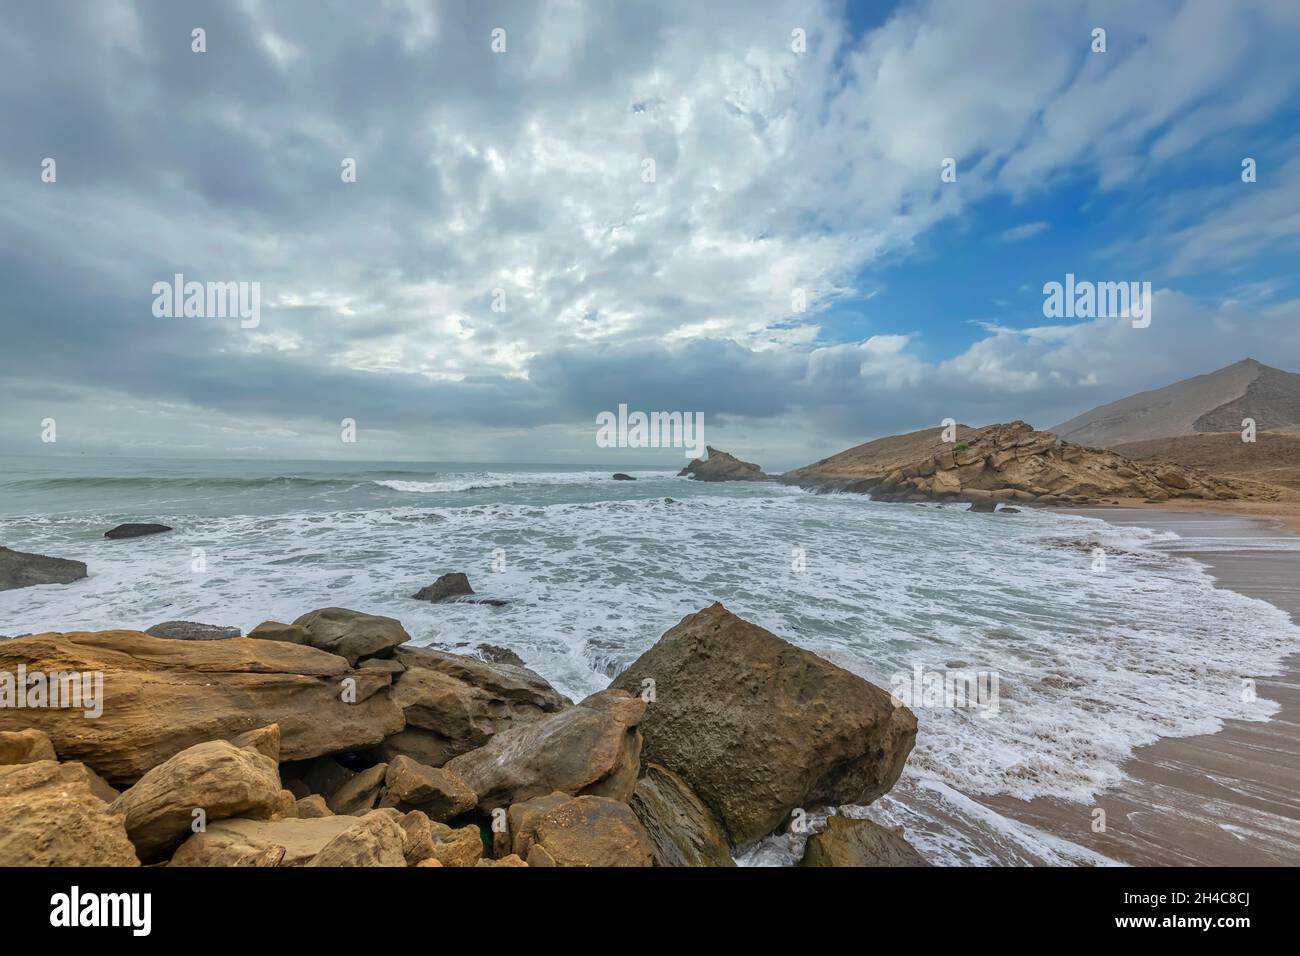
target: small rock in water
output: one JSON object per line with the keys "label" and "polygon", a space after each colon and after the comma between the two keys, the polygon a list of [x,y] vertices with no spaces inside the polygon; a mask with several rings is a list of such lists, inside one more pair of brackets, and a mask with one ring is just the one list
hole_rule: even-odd
{"label": "small rock in water", "polygon": [[125,523],[105,532],[104,537],[111,539],[119,539],[132,538],[165,532],[173,530],[170,526],[154,523]]}
{"label": "small rock in water", "polygon": [[613,480],[624,481],[633,481],[638,480],[634,477],[623,473],[616,473],[612,475]]}
{"label": "small rock in water", "polygon": [[465,574],[460,572],[452,572],[441,576],[433,583],[423,588],[413,595],[414,599],[438,602],[454,596],[470,595],[475,593],[471,587]]}
{"label": "small rock in water", "polygon": [[503,664],[508,664],[522,667],[526,664],[519,655],[510,649],[498,647],[488,644],[479,644],[477,648],[480,658],[490,663]]}
{"label": "small rock in water", "polygon": [[144,632],[150,636],[180,640],[218,640],[241,637],[240,629],[236,627],[226,627],[186,621],[168,621],[154,625]]}
{"label": "small rock in water", "polygon": [[980,500],[972,502],[970,506],[967,510],[970,512],[981,513],[993,513],[996,509],[996,502],[991,500]]}
{"label": "small rock in water", "polygon": [[1001,514],[1016,514],[1020,513],[1020,509],[1012,507],[1003,507],[994,513]]}

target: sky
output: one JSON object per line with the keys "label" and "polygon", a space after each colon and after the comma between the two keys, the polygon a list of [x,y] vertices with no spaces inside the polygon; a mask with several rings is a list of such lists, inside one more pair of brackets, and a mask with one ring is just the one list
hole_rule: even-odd
{"label": "sky", "polygon": [[[973,426],[1019,418],[1046,429],[1094,406],[1250,357],[1292,371],[1300,365],[1300,4],[1291,0],[768,2],[761,0],[557,2],[49,0],[0,6],[0,453],[683,464],[682,450],[598,449],[596,415],[618,409],[703,413],[707,442],[774,469],[798,466],[872,438],[956,420]],[[1094,282],[1151,282],[1152,322],[1143,329],[1122,318],[1046,318],[1043,286],[1069,274]],[[256,328],[236,317],[156,315],[154,286],[179,274],[192,281],[257,283],[261,305]],[[342,420],[356,421],[356,442],[342,442]]]}

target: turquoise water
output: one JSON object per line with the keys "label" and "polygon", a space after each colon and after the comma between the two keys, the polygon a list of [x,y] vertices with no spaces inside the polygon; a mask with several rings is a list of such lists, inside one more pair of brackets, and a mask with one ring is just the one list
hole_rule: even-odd
{"label": "turquoise water", "polygon": [[[775,484],[699,483],[665,472],[634,471],[636,482],[613,482],[607,470],[539,465],[199,461],[47,457],[0,462],[0,544],[85,561],[91,577],[79,582],[0,592],[0,634],[146,626],[179,618],[248,629],[267,619],[289,621],[316,607],[341,606],[398,617],[417,643],[467,649],[481,642],[510,647],[563,692],[576,698],[599,689],[685,615],[720,599],[728,608],[888,689],[899,674],[960,668],[999,674],[1000,704],[993,718],[958,708],[921,708],[918,744],[902,783],[870,812],[907,825],[912,839],[935,862],[1095,861],[1085,852],[1009,822],[996,848],[961,831],[992,827],[970,800],[984,794],[1051,795],[1083,802],[1116,779],[1131,748],[1165,736],[1213,732],[1223,718],[1267,719],[1274,704],[1240,700],[1240,677],[1269,674],[1300,639],[1286,615],[1269,605],[1218,589],[1197,563],[1161,552],[1161,535],[1038,510],[1011,516],[969,514],[960,506],[885,505],[854,495],[815,495]],[[508,601],[505,607],[417,602],[409,596],[444,572],[465,571],[478,593]],[[161,521],[177,530],[148,538],[108,542],[102,532],[125,521]],[[1104,571],[1094,567],[1097,546],[1108,555]]]}

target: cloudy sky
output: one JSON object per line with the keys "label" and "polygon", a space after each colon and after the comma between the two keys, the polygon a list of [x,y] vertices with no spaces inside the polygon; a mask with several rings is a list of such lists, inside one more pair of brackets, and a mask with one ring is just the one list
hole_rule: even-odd
{"label": "cloudy sky", "polygon": [[[0,451],[39,453],[42,419],[57,421],[59,453],[561,462],[599,462],[594,415],[617,407],[704,412],[708,441],[774,468],[798,465],[869,438],[955,419],[974,425],[1019,417],[1046,428],[1094,405],[1249,357],[1292,370],[1300,367],[1300,8],[1294,0],[767,2],[760,0],[547,2],[51,0],[0,7]],[[1043,285],[1071,273],[1095,281],[1150,281],[1155,291],[1153,322],[1043,318]],[[155,317],[152,286],[181,272],[188,280],[260,282],[260,325],[219,317]],[[340,445],[341,419],[357,420],[358,444]],[[1242,182],[1244,158],[1256,160],[1257,182]],[[340,176],[344,159],[356,159],[356,183]],[[193,29],[205,30],[206,52],[193,52]],[[947,158],[956,159],[956,182],[940,176]],[[1097,27],[1105,29],[1106,52],[1092,52]],[[42,180],[44,159],[55,159],[55,182]]]}

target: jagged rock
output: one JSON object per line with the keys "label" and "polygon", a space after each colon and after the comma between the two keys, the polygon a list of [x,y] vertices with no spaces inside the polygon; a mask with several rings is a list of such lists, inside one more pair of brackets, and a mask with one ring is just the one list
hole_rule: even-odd
{"label": "jagged rock", "polygon": [[413,599],[435,602],[439,602],[449,598],[464,595],[471,595],[475,593],[471,587],[465,574],[460,572],[453,572],[441,575],[436,581],[422,589],[413,595]]}
{"label": "jagged rock", "polygon": [[526,667],[525,663],[519,655],[510,649],[498,647],[488,644],[478,644],[477,649],[480,659],[490,663],[507,664],[519,667]]}
{"label": "jagged rock", "polygon": [[110,539],[124,539],[145,536],[174,530],[169,526],[156,523],[126,523],[117,526],[104,533],[104,537]]}
{"label": "jagged rock", "polygon": [[[282,760],[293,761],[346,750],[373,747],[405,725],[401,712],[388,697],[389,676],[379,672],[351,670],[343,658],[310,647],[245,638],[216,641],[174,641],[121,630],[89,633],[39,634],[0,643],[0,672],[16,673],[21,664],[29,671],[103,673],[103,712],[97,719],[86,720],[83,710],[64,708],[0,708],[0,731],[35,727],[46,733],[63,759],[80,759],[115,785],[129,785],[169,757],[197,743],[230,737],[274,723],[280,725]],[[344,702],[344,690],[355,690],[355,703]]]}
{"label": "jagged rock", "polygon": [[304,614],[293,622],[307,631],[307,644],[345,658],[355,667],[359,659],[392,649],[410,640],[410,636],[396,619],[342,608],[324,608]]}
{"label": "jagged rock", "polygon": [[258,728],[239,734],[232,738],[230,742],[236,747],[243,749],[253,750],[265,756],[278,765],[280,760],[281,740],[279,724],[272,724],[267,726]]}
{"label": "jagged rock", "polygon": [[0,765],[9,765],[29,763],[44,760],[57,760],[57,756],[49,737],[38,729],[29,728],[24,730],[0,732]]}
{"label": "jagged rock", "polygon": [[572,708],[497,733],[483,746],[448,761],[447,768],[460,776],[479,797],[479,806],[488,811],[558,790],[576,794],[588,792],[626,801],[634,789],[642,741],[637,727],[646,711],[645,701],[621,691],[607,690],[590,696]]}
{"label": "jagged rock", "polygon": [[854,819],[837,815],[828,818],[825,829],[809,837],[800,866],[808,867],[923,867],[931,865],[903,838],[902,828],[889,829],[867,819]]}
{"label": "jagged rock", "polygon": [[37,762],[0,766],[0,866],[50,866],[73,867],[106,866],[140,866],[120,815],[112,813],[107,804],[92,792],[80,765],[60,764],[52,760],[41,760]]}
{"label": "jagged rock", "polygon": [[707,446],[707,457],[703,459],[694,459],[677,474],[703,481],[743,481],[768,480],[772,477],[765,475],[757,464],[742,461],[725,452]]}
{"label": "jagged rock", "polygon": [[734,866],[726,833],[712,812],[677,774],[657,764],[648,763],[636,786],[630,805],[647,832],[656,866],[665,867]]}
{"label": "jagged rock", "polygon": [[305,865],[312,867],[405,867],[407,863],[404,853],[405,834],[401,826],[389,816],[381,812],[373,812],[361,817],[357,824],[335,836]]}
{"label": "jagged rock", "polygon": [[447,769],[429,767],[400,754],[388,766],[385,778],[385,791],[381,799],[381,806],[398,808],[404,811],[419,809],[434,821],[443,822],[473,809],[477,803],[477,795],[459,776]]}
{"label": "jagged rock", "polygon": [[528,669],[507,664],[492,664],[470,657],[424,648],[399,647],[396,658],[407,669],[394,680],[392,699],[403,710],[407,729],[386,739],[381,750],[387,761],[401,754],[432,767],[442,766],[451,758],[484,745],[492,736],[518,724],[531,722],[570,706],[569,700],[556,692],[543,678]]}
{"label": "jagged rock", "polygon": [[173,854],[168,866],[246,866],[275,846],[284,850],[279,866],[303,866],[314,857],[334,838],[359,823],[361,818],[350,816],[326,816],[314,818],[292,818],[262,821],[239,818],[222,820],[209,824],[206,830],[192,835]]}
{"label": "jagged rock", "polygon": [[363,815],[374,809],[380,797],[388,765],[381,763],[354,774],[327,798],[327,804],[332,813],[339,815]]}
{"label": "jagged rock", "polygon": [[427,815],[420,811],[412,811],[405,814],[399,821],[404,833],[404,855],[409,866],[416,866],[424,860],[434,858],[434,842],[432,824]]}
{"label": "jagged rock", "polygon": [[721,820],[733,845],[742,846],[775,830],[795,807],[868,803],[887,791],[897,780],[916,738],[916,718],[908,708],[894,705],[888,692],[740,618],[718,603],[683,619],[614,681],[612,687],[636,691],[646,678],[656,681],[656,695],[643,720],[644,758],[674,770]]}
{"label": "jagged rock", "polygon": [[144,633],[156,637],[180,640],[217,640],[240,637],[240,629],[236,627],[225,627],[185,621],[166,621],[148,628]]}
{"label": "jagged rock", "polygon": [[557,791],[548,795],[536,797],[512,804],[507,811],[507,829],[502,833],[499,846],[494,839],[494,851],[499,857],[511,853],[528,858],[534,842],[534,826],[541,815],[574,799],[570,794]]}
{"label": "jagged rock", "polygon": [[84,562],[17,551],[0,546],[0,591],[47,584],[66,584],[87,577],[87,568]]}
{"label": "jagged rock", "polygon": [[482,857],[484,848],[479,828],[472,824],[454,830],[445,824],[430,822],[433,838],[432,857],[445,867],[466,867],[475,866]]}
{"label": "jagged rock", "polygon": [[598,796],[586,795],[570,799],[530,817],[524,829],[515,837],[516,845],[522,842],[526,846],[529,860],[537,859],[539,865],[553,865],[561,867],[648,867],[654,865],[649,837],[633,812],[625,803]]}
{"label": "jagged rock", "polygon": [[241,749],[226,741],[210,741],[190,747],[149,771],[113,803],[111,811],[122,815],[127,832],[141,860],[147,864],[164,858],[191,833],[195,810],[202,810],[207,822],[232,817],[268,819],[280,808],[280,780],[276,762],[255,750]]}

